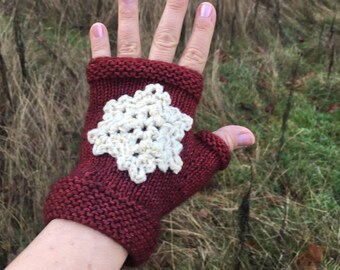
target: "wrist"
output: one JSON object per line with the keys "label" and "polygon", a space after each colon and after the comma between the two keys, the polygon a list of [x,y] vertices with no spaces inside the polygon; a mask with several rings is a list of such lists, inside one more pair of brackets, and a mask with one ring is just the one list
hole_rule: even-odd
{"label": "wrist", "polygon": [[59,269],[62,265],[62,269],[69,270],[95,269],[108,270],[121,269],[122,266],[127,256],[127,251],[118,243],[109,237],[84,225],[67,220],[61,219],[55,219],[48,224],[45,228],[29,246],[10,264],[6,270],[18,270],[23,269],[28,270]]}

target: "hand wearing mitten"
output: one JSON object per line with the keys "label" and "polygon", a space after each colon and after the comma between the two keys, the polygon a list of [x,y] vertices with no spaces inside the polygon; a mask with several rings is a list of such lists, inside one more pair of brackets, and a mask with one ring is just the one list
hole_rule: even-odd
{"label": "hand wearing mitten", "polygon": [[45,218],[46,224],[55,218],[72,220],[93,228],[107,235],[122,245],[130,254],[125,264],[137,265],[147,260],[154,249],[159,232],[160,222],[162,217],[202,188],[211,178],[215,172],[226,167],[229,161],[230,153],[225,142],[215,134],[205,131],[193,134],[192,123],[202,90],[202,76],[195,71],[169,63],[141,59],[104,57],[91,60],[87,70],[90,87],[90,102],[82,137],[80,161],[76,168],[66,177],[59,180],[53,187],[48,196],[45,207]]}
{"label": "hand wearing mitten", "polygon": [[98,22],[90,28],[92,59],[87,69],[88,81],[90,85],[90,100],[83,131],[79,162],[70,174],[56,182],[48,195],[44,210],[46,226],[22,253],[5,270],[73,269],[120,269],[122,265],[137,265],[145,261],[154,250],[159,232],[161,218],[204,186],[215,172],[226,167],[233,149],[254,144],[255,138],[251,131],[245,127],[230,125],[211,133],[204,130],[194,135],[193,129],[196,107],[202,92],[202,73],[207,60],[216,20],[216,11],[210,3],[202,3],[198,6],[191,35],[177,65],[172,64],[181,33],[182,26],[189,0],[167,0],[166,5],[151,46],[148,60],[140,59],[142,50],[139,33],[138,0],[118,0],[117,58],[111,58],[109,37],[106,27]]}

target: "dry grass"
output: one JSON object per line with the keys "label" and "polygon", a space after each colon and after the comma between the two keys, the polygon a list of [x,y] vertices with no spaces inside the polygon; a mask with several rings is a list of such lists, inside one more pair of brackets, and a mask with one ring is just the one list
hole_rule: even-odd
{"label": "dry grass", "polygon": [[[333,35],[331,31],[337,0],[311,1],[306,5],[305,1],[231,0],[227,1],[212,1],[218,10],[218,22],[212,48],[211,61],[206,70],[206,88],[198,115],[197,128],[215,129],[227,123],[236,123],[248,126],[256,133],[259,142],[251,149],[238,151],[229,169],[219,174],[205,190],[167,216],[163,222],[163,232],[158,249],[148,264],[140,269],[291,269],[296,259],[310,243],[318,242],[325,249],[323,265],[329,269],[338,269],[340,261],[339,218],[340,213],[339,136],[339,98],[340,86],[339,73],[340,15],[335,18]],[[117,5],[108,1],[60,1],[43,0],[38,2],[20,1],[17,7],[13,1],[0,1],[0,53],[4,61],[0,63],[0,151],[1,155],[0,200],[0,268],[2,268],[22,250],[42,228],[42,206],[50,185],[61,176],[67,174],[77,161],[83,117],[87,106],[87,86],[84,72],[89,53],[86,34],[91,23],[100,20],[110,27],[112,48],[115,48]],[[165,2],[140,0],[141,33],[146,55]],[[293,106],[288,117],[282,152],[277,160],[282,117],[291,84],[294,92]],[[179,56],[189,36],[195,9],[200,1],[191,0],[178,52]],[[24,42],[25,52],[16,51],[15,43],[18,33]],[[297,77],[293,81],[292,69],[300,55],[302,55]],[[14,29],[16,7],[21,29],[16,35]],[[25,56],[26,78],[19,60],[20,53]],[[249,198],[245,197],[251,181],[253,186]],[[333,63],[329,79],[327,73],[333,56]],[[332,57],[332,44],[336,51]],[[251,205],[247,211],[247,201]]]}

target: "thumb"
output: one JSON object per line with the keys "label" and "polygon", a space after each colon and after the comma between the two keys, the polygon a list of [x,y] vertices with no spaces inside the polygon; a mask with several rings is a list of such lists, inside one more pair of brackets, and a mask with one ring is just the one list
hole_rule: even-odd
{"label": "thumb", "polygon": [[249,146],[255,143],[255,137],[253,133],[248,129],[244,127],[240,126],[233,125],[229,125],[221,128],[214,132],[213,133],[219,137],[226,143],[230,150],[231,151],[238,148],[242,147]]}

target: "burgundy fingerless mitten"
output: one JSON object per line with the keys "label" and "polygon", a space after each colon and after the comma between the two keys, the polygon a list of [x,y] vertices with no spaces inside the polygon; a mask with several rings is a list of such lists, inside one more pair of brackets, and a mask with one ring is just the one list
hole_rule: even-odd
{"label": "burgundy fingerless mitten", "polygon": [[61,179],[53,186],[46,201],[44,212],[46,224],[57,218],[75,221],[100,231],[121,244],[129,253],[126,265],[135,266],[147,260],[153,251],[159,234],[161,218],[204,186],[217,170],[223,169],[228,165],[230,153],[225,143],[218,137],[210,132],[204,131],[194,134],[191,127],[195,112],[202,90],[202,76],[196,72],[180,66],[163,62],[128,58],[99,58],[91,60],[87,69],[88,81],[90,85],[90,101],[82,137],[80,160],[77,166],[68,176]]}

